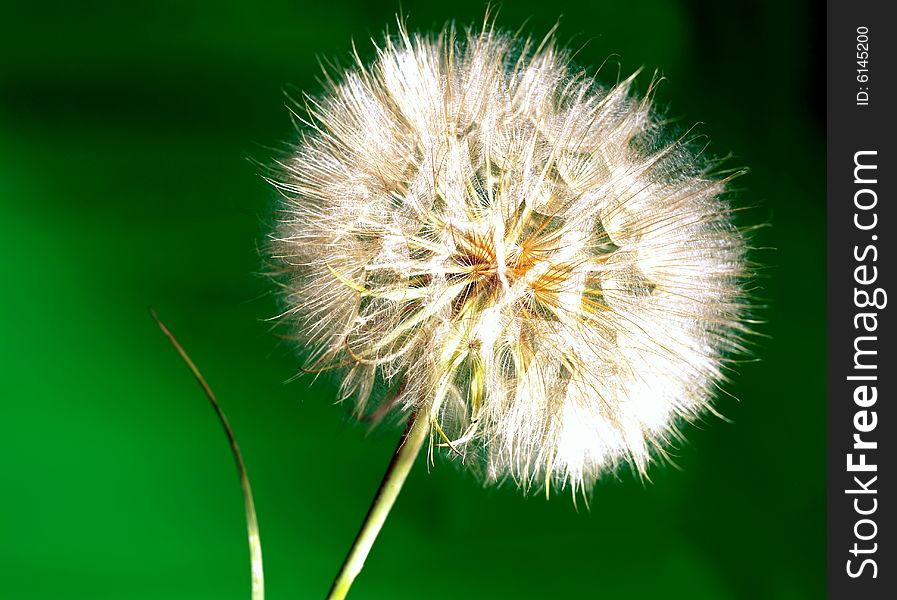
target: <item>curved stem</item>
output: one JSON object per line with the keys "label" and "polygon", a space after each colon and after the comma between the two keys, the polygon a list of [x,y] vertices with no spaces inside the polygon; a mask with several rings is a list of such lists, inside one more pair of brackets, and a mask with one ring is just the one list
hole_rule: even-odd
{"label": "curved stem", "polygon": [[264,578],[262,552],[259,529],[251,488],[246,467],[238,444],[224,412],[210,387],[205,380],[198,368],[173,334],[160,319],[154,310],[150,308],[150,314],[162,331],[168,338],[189,368],[209,400],[226,434],[237,469],[243,494],[245,514],[250,555],[251,579],[251,600],[264,600]]}
{"label": "curved stem", "polygon": [[430,430],[429,412],[419,413],[415,412],[411,415],[391,461],[384,475],[378,490],[356,538],[332,586],[328,596],[328,600],[341,600],[345,598],[354,580],[362,569],[366,558],[396,499]]}

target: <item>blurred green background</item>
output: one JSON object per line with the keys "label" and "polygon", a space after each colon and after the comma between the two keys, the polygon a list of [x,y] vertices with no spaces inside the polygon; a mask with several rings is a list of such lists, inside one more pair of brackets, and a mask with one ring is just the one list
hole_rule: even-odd
{"label": "blurred green background", "polygon": [[[218,394],[241,443],[256,495],[271,599],[323,597],[373,495],[399,432],[388,428],[370,433],[347,418],[347,408],[333,405],[334,379],[293,378],[299,361],[266,320],[276,312],[259,253],[275,197],[248,158],[267,160],[271,146],[293,138],[284,89],[319,90],[318,57],[346,61],[353,38],[366,58],[373,54],[367,40],[393,24],[399,2],[217,2],[98,3],[44,2],[0,7],[0,241],[2,338],[0,362],[0,471],[0,598],[248,598],[249,574],[241,495],[225,439],[205,398],[146,312],[152,304],[185,345]],[[642,90],[656,67],[667,77],[656,96],[682,123],[702,122],[713,152],[752,170],[738,182],[745,224],[771,224],[756,235],[757,259],[766,265],[756,286],[764,325],[754,361],[746,362],[718,408],[732,423],[713,418],[687,430],[688,443],[675,451],[679,469],[658,466],[645,486],[628,474],[598,483],[589,510],[574,508],[568,496],[523,498],[514,488],[487,489],[444,459],[429,473],[420,461],[355,586],[351,598],[819,598],[824,594],[824,143],[821,17],[808,2],[575,2],[509,1],[500,6],[499,25],[542,35],[563,15],[558,38],[582,49],[578,61],[593,66],[616,54],[625,74],[643,65]],[[480,1],[429,2],[402,0],[411,29],[434,29],[448,19],[479,22],[486,6]]]}

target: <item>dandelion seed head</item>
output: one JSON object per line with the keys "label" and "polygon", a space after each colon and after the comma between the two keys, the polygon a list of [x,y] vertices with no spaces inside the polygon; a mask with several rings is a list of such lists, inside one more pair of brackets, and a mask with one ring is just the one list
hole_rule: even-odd
{"label": "dandelion seed head", "polygon": [[[284,312],[306,349],[309,370],[342,369],[341,399],[352,400],[359,415],[413,409],[432,418],[433,442],[449,447],[489,481],[512,479],[521,486],[587,488],[601,474],[627,464],[641,473],[679,437],[678,426],[707,412],[731,357],[741,352],[745,327],[745,245],[724,195],[726,180],[688,135],[671,135],[647,98],[633,94],[635,75],[608,88],[572,64],[570,54],[548,38],[539,42],[496,31],[489,26],[460,33],[450,26],[436,36],[412,35],[403,27],[379,47],[372,65],[356,64],[331,83],[323,95],[307,98],[300,139],[271,179],[283,197],[271,248],[283,288]],[[377,380],[394,393],[379,393]]]}

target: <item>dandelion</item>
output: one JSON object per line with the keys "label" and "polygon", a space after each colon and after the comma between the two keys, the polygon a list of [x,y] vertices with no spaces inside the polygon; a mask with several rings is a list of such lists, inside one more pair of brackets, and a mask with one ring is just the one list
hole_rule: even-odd
{"label": "dandelion", "polygon": [[511,480],[522,488],[587,490],[600,475],[627,464],[640,474],[679,437],[678,425],[704,415],[733,355],[741,351],[745,324],[745,243],[723,194],[728,179],[696,144],[690,132],[672,136],[646,97],[633,95],[635,75],[608,88],[572,64],[571,53],[557,47],[550,35],[539,43],[494,30],[488,21],[482,29],[458,33],[451,25],[434,37],[411,35],[403,26],[379,48],[373,65],[358,60],[320,96],[308,98],[300,141],[270,178],[283,197],[272,246],[283,289],[285,313],[307,350],[309,371],[343,369],[340,398],[354,401],[356,414],[379,418],[391,411],[408,413],[408,427],[360,535],[331,595],[342,598],[358,571],[421,445],[441,447],[491,482]]}

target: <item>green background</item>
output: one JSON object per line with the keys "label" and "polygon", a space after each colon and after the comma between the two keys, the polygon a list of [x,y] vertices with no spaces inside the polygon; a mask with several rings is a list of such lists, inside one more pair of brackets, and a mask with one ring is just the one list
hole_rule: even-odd
{"label": "green background", "polygon": [[[249,158],[267,161],[277,143],[294,138],[283,90],[319,90],[319,57],[346,62],[352,38],[370,58],[369,39],[393,24],[398,2],[244,2],[219,1],[108,5],[94,2],[45,2],[0,8],[0,265],[2,269],[0,360],[0,598],[248,598],[249,576],[241,497],[225,438],[205,398],[146,312],[151,304],[174,330],[215,388],[241,443],[255,490],[270,599],[322,597],[361,521],[399,432],[388,427],[369,434],[334,403],[335,379],[293,378],[299,361],[268,319],[277,308],[259,258],[274,197]],[[656,67],[667,77],[656,96],[682,123],[702,122],[713,152],[752,170],[738,182],[744,225],[769,224],[753,238],[764,268],[756,282],[762,335],[729,391],[716,405],[731,423],[713,417],[687,431],[688,442],[674,451],[679,468],[655,467],[645,485],[627,473],[598,483],[588,511],[564,497],[524,497],[513,488],[488,489],[444,459],[429,471],[419,462],[353,590],[352,598],[819,598],[825,590],[824,183],[821,21],[806,2],[756,2],[728,8],[721,2],[555,2],[505,2],[497,23],[541,35],[562,15],[559,38],[582,49],[578,62],[597,66],[614,53],[625,74],[643,65],[642,90]],[[484,3],[402,1],[411,29],[433,29],[451,17],[462,23],[482,20]]]}

